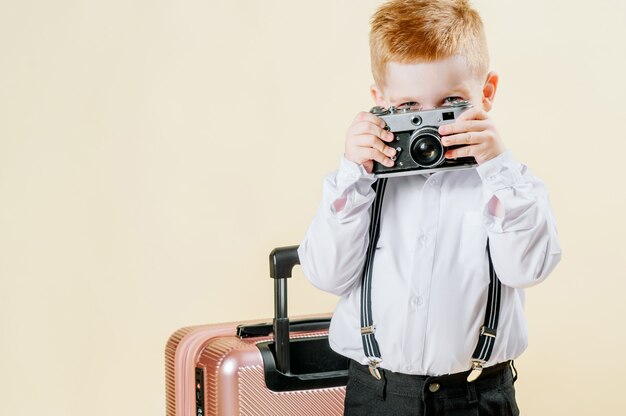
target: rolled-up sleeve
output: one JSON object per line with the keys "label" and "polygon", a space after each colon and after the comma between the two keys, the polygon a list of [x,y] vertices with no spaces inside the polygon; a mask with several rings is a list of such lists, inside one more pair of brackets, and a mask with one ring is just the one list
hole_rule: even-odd
{"label": "rolled-up sleeve", "polygon": [[376,181],[375,176],[366,172],[362,166],[342,158],[339,170],[327,175],[324,181],[322,200],[298,250],[301,266],[304,274],[312,284],[322,290],[339,296],[345,293],[360,280],[369,238],[368,229],[370,219],[369,210],[375,195],[371,185]]}
{"label": "rolled-up sleeve", "polygon": [[561,251],[555,219],[549,204],[546,186],[528,170],[526,166],[516,161],[511,153],[507,151],[477,167],[477,171],[483,181],[484,199],[484,221],[490,240],[490,249],[495,270],[503,284],[519,288],[532,286],[544,280],[561,259]]}

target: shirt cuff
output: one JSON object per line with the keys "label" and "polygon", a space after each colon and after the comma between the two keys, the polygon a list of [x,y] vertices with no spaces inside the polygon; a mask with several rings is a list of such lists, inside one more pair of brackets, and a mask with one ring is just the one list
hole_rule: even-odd
{"label": "shirt cuff", "polygon": [[344,155],[341,159],[339,168],[336,179],[336,185],[338,190],[344,190],[362,180],[366,186],[371,186],[371,184],[375,182],[376,178],[374,174],[367,173],[363,165],[347,160]]}
{"label": "shirt cuff", "polygon": [[516,161],[511,152],[507,150],[501,154],[478,166],[476,170],[480,177],[485,187],[494,194],[500,190],[510,188],[523,183],[522,165]]}

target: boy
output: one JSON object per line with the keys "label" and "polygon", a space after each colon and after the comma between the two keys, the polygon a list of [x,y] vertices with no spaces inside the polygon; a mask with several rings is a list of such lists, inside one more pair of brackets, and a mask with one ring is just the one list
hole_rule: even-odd
{"label": "boy", "polygon": [[[556,228],[544,185],[507,151],[488,113],[492,108],[498,84],[498,74],[488,71],[488,55],[482,21],[466,0],[389,0],[373,16],[370,37],[372,68],[375,84],[370,88],[375,104],[384,107],[407,105],[417,109],[437,108],[464,99],[473,104],[452,124],[439,127],[445,146],[465,145],[446,152],[446,158],[473,156],[479,166],[471,169],[438,171],[432,174],[388,178],[381,205],[371,208],[377,194],[372,186],[378,179],[371,173],[374,161],[392,167],[395,149],[389,145],[393,138],[381,119],[365,111],[358,114],[346,132],[345,151],[339,170],[326,177],[321,205],[298,250],[304,275],[319,289],[341,296],[331,323],[329,339],[333,350],[351,359],[345,403],[345,415],[371,415],[476,414],[505,415],[518,413],[513,384],[516,374],[511,362],[525,350],[527,342],[523,289],[543,281],[561,258]],[[379,212],[379,234],[375,247],[368,251],[371,211]],[[489,343],[491,353],[477,358],[475,349],[482,354]],[[361,308],[365,303],[371,308],[370,319]],[[361,283],[370,270],[371,284]],[[498,313],[493,326],[491,316]]]}

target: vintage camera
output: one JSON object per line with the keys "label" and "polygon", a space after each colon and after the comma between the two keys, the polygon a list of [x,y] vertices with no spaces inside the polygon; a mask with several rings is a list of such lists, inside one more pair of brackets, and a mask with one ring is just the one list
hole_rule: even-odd
{"label": "vintage camera", "polygon": [[397,153],[393,159],[396,163],[391,167],[387,167],[374,161],[373,173],[378,177],[402,176],[406,175],[431,173],[436,171],[467,168],[475,166],[477,161],[472,157],[458,158],[454,160],[444,158],[446,150],[462,146],[460,145],[445,147],[441,141],[441,136],[438,132],[438,126],[453,123],[463,111],[471,107],[469,101],[458,101],[450,105],[422,111],[414,110],[409,106],[391,107],[387,109],[380,107],[373,107],[370,112],[384,120],[386,124],[386,129],[394,134],[394,141],[385,143],[389,146],[395,148]]}

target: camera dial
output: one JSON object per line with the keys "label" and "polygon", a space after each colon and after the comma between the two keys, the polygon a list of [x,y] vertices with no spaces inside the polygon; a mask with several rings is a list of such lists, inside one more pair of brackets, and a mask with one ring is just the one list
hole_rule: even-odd
{"label": "camera dial", "polygon": [[381,116],[389,114],[389,110],[388,110],[383,107],[379,106],[374,106],[376,107],[371,108],[370,113],[371,113],[377,116]]}

